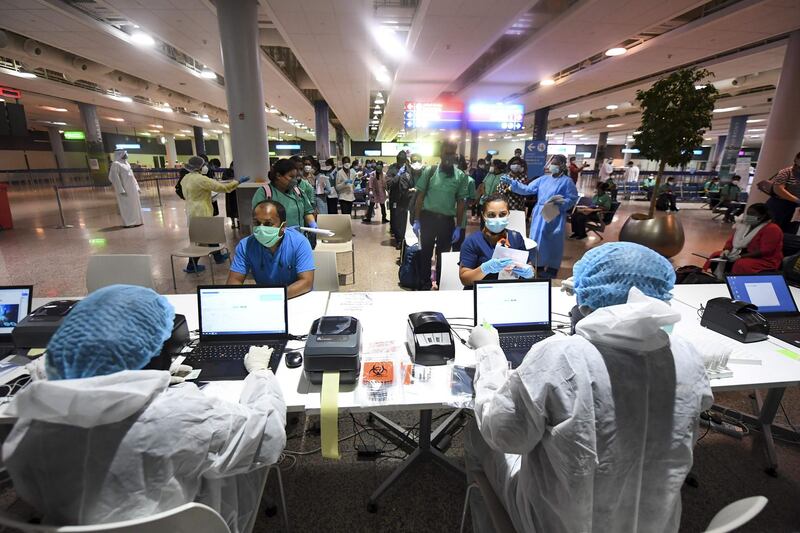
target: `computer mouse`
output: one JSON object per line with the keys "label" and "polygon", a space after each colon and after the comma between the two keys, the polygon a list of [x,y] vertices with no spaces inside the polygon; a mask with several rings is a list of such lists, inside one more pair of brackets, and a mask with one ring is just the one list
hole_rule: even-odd
{"label": "computer mouse", "polygon": [[288,368],[296,368],[301,366],[303,361],[303,357],[301,352],[297,351],[291,351],[286,353],[285,358],[285,363]]}

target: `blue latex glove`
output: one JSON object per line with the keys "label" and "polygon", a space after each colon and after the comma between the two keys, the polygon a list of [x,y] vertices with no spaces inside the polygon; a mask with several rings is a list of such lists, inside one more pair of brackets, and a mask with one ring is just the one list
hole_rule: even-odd
{"label": "blue latex glove", "polygon": [[353,184],[353,180],[348,180],[350,179],[346,180],[345,179],[345,184],[349,185]]}
{"label": "blue latex glove", "polygon": [[503,174],[500,178],[500,183],[511,186],[511,184],[514,180],[509,176],[505,174]]}
{"label": "blue latex glove", "polygon": [[312,221],[308,223],[308,227],[316,229],[318,229],[318,225],[316,221]]}
{"label": "blue latex glove", "polygon": [[455,244],[460,238],[461,237],[462,229],[461,227],[455,227],[453,231],[451,240],[451,244]]}
{"label": "blue latex glove", "polygon": [[512,272],[520,278],[529,279],[533,278],[533,269],[531,265],[525,265],[524,267],[516,266],[513,268]]}
{"label": "blue latex glove", "polygon": [[420,236],[420,223],[419,221],[415,221],[412,226],[412,230],[414,234],[418,237]]}
{"label": "blue latex glove", "polygon": [[248,176],[240,176],[242,177],[238,177],[237,180],[240,184],[249,181],[251,178]]}
{"label": "blue latex glove", "polygon": [[480,268],[484,275],[493,274],[497,274],[513,263],[512,259],[508,258],[499,259],[494,258],[487,261],[480,265]]}

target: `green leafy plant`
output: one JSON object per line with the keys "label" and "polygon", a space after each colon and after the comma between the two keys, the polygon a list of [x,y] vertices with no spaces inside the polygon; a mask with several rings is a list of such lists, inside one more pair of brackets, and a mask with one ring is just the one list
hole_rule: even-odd
{"label": "green leafy plant", "polygon": [[714,75],[705,69],[685,69],[672,73],[668,76],[654,83],[650,89],[637,91],[636,98],[642,109],[641,125],[638,132],[633,134],[635,146],[643,157],[660,163],[648,215],[640,215],[634,218],[640,219],[653,217],[662,176],[666,166],[685,166],[691,159],[693,150],[702,144],[704,131],[710,127],[714,105],[719,93],[713,85],[703,83],[704,80]]}

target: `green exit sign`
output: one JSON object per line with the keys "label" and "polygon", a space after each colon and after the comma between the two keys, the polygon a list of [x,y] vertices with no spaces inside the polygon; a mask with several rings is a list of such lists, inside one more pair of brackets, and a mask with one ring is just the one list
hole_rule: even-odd
{"label": "green exit sign", "polygon": [[85,140],[85,133],[82,131],[64,131],[64,139],[67,140]]}

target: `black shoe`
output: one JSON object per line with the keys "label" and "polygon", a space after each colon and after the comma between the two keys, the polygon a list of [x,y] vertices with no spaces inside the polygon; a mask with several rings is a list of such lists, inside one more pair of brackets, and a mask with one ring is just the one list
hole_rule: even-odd
{"label": "black shoe", "polygon": [[390,222],[388,219],[382,219],[381,222],[381,224],[386,224]]}
{"label": "black shoe", "polygon": [[363,218],[362,221],[361,219],[362,224],[371,224],[371,220]]}

